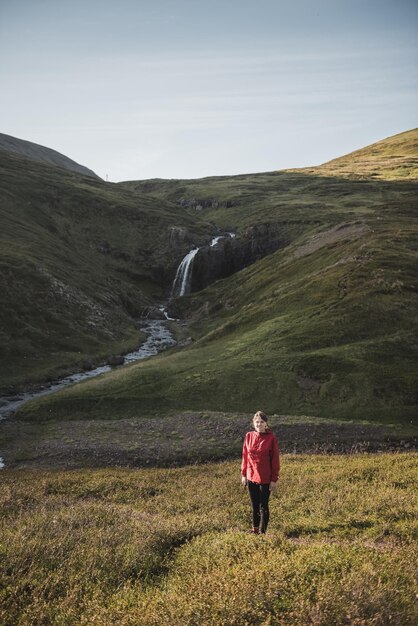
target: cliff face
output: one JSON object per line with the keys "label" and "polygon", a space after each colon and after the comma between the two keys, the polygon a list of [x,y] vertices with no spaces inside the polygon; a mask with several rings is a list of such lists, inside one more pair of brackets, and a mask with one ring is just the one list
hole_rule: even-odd
{"label": "cliff face", "polygon": [[218,243],[212,247],[208,245],[201,248],[194,259],[191,287],[192,292],[201,290],[216,280],[227,277],[284,246],[288,243],[283,235],[277,230],[277,226],[266,223],[256,225],[250,228],[238,237],[220,239]]}

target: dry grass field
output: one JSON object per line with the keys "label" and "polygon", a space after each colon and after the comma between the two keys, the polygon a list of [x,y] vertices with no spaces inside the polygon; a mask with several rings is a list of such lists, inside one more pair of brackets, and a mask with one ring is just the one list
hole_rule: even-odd
{"label": "dry grass field", "polygon": [[416,576],[417,492],[414,488],[418,466],[416,453],[399,453],[344,455],[283,455],[283,469],[278,490],[271,500],[271,525],[266,536],[252,536],[246,532],[251,522],[248,495],[240,486],[238,460],[168,469],[95,469],[66,471],[4,470],[0,487],[1,524],[0,565],[0,622],[6,626],[67,625],[214,625],[358,625],[416,624],[418,620]]}

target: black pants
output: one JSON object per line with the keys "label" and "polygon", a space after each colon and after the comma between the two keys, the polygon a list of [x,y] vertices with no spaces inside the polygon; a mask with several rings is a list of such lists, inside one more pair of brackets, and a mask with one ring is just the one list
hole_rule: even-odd
{"label": "black pants", "polygon": [[259,528],[261,533],[265,533],[266,532],[269,520],[269,508],[268,506],[270,494],[269,483],[265,484],[259,484],[249,481],[247,482],[253,510],[253,525],[255,528]]}

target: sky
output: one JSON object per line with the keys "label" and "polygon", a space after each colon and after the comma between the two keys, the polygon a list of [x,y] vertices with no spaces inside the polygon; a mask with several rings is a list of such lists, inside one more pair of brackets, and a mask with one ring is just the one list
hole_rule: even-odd
{"label": "sky", "polygon": [[53,148],[113,182],[154,178],[190,178],[251,173],[317,165],[389,136],[418,126],[418,2],[411,0],[173,0],[0,0],[0,38],[1,132]]}

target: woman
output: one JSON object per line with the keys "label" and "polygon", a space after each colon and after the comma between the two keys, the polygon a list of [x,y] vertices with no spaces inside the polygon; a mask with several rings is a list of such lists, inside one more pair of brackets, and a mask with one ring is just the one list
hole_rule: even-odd
{"label": "woman", "polygon": [[257,534],[266,532],[269,520],[269,509],[268,505],[270,493],[276,488],[280,467],[279,449],[277,439],[273,432],[269,429],[267,416],[261,411],[257,411],[253,418],[254,431],[248,432],[245,437],[242,458],[242,485],[248,487],[253,510],[253,524],[252,533]]}

